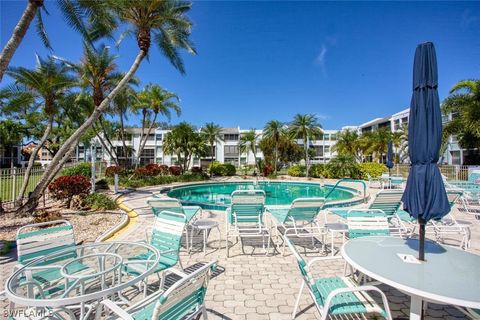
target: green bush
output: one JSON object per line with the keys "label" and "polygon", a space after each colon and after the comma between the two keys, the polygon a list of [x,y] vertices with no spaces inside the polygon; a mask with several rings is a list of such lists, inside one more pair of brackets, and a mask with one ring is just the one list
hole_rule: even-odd
{"label": "green bush", "polygon": [[331,160],[326,166],[325,174],[329,178],[353,178],[355,179],[360,177],[360,171],[355,159],[353,156],[339,155]]}
{"label": "green bush", "polygon": [[236,170],[235,166],[229,163],[222,164],[218,161],[214,161],[210,164],[209,168],[209,172],[214,175],[221,176],[232,176],[236,174]]}
{"label": "green bush", "polygon": [[326,166],[322,164],[312,164],[309,170],[309,176],[315,178],[321,178],[326,177],[326,172],[325,174],[326,168]]}
{"label": "green bush", "polygon": [[92,209],[97,210],[113,210],[117,207],[115,203],[111,198],[104,194],[100,193],[93,193],[88,195],[87,195],[85,199],[85,204]]}
{"label": "green bush", "polygon": [[62,176],[66,176],[81,175],[90,178],[91,176],[91,165],[85,162],[68,168],[63,169],[61,173]]}
{"label": "green bush", "polygon": [[294,165],[288,169],[288,175],[295,177],[301,177],[305,176],[305,172],[306,170],[305,166],[299,165]]}
{"label": "green bush", "polygon": [[[207,180],[209,176],[204,173],[192,173],[176,176],[154,176],[139,178],[120,177],[119,181],[119,185],[124,187],[133,188],[137,188],[156,185],[168,184],[176,182],[191,182]],[[107,178],[108,183],[113,185],[113,178]]]}
{"label": "green bush", "polygon": [[388,172],[388,169],[384,164],[380,163],[372,162],[368,162],[366,163],[362,163],[358,164],[361,179],[368,180],[369,176],[373,178],[377,178],[381,176],[383,173]]}

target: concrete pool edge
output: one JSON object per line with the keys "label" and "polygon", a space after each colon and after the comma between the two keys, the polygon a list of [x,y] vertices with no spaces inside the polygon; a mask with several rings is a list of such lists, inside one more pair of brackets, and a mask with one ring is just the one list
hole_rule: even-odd
{"label": "concrete pool edge", "polygon": [[[317,185],[334,187],[334,184],[326,183],[321,183],[321,181],[310,180],[306,181],[298,180],[276,180],[264,179],[260,180],[244,179],[232,179],[234,180],[222,181],[215,180],[211,181],[194,182],[170,185],[160,188],[159,193],[168,197],[167,193],[175,189],[178,189],[211,184],[227,184],[260,182],[261,183],[269,182],[274,183],[291,183]],[[352,198],[345,200],[327,202],[324,208],[341,207],[348,207],[366,203],[370,199],[370,195],[366,190],[365,197],[361,196],[362,192],[361,190],[348,186],[337,186],[337,188],[352,194]],[[183,205],[192,205],[199,206],[207,210],[225,210],[230,205],[220,204],[214,204],[190,201],[179,199]],[[267,207],[277,207],[274,205],[267,205]],[[280,205],[280,207],[284,207],[287,205]]]}

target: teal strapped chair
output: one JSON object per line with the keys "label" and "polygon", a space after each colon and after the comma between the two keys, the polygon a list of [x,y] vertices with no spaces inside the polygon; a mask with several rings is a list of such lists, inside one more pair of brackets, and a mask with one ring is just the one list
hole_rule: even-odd
{"label": "teal strapped chair", "polygon": [[[307,263],[300,255],[291,241],[287,238],[285,239],[297,262],[302,278],[302,283],[297,297],[291,319],[295,318],[303,290],[307,287],[322,320],[327,319],[328,315],[336,316],[358,314],[375,313],[379,314],[388,320],[392,319],[387,299],[385,295],[381,290],[374,286],[357,286],[356,282],[348,277],[339,277],[315,278],[311,276],[310,270],[315,263],[343,259],[339,256],[319,257],[311,260]],[[379,306],[375,300],[367,292],[376,292],[382,297],[383,308]]]}
{"label": "teal strapped chair", "polygon": [[205,305],[205,297],[210,277],[217,263],[213,261],[206,264],[189,274],[173,269],[169,270],[182,278],[176,282],[166,291],[160,290],[126,309],[122,309],[111,300],[104,300],[100,303],[107,309],[113,311],[114,316],[106,319],[143,320],[151,319],[154,320],[163,320],[196,319],[201,313],[204,319],[207,319],[207,313]]}
{"label": "teal strapped chair", "polygon": [[231,195],[231,203],[230,207],[226,209],[226,255],[229,256],[229,237],[240,238],[241,242],[243,237],[262,237],[262,246],[265,251],[265,238],[267,238],[267,246],[266,253],[268,253],[270,246],[270,229],[264,218],[265,206],[265,192],[262,190],[236,190]]}
{"label": "teal strapped chair", "polygon": [[325,204],[325,198],[315,197],[317,198],[296,198],[288,208],[267,208],[267,210],[271,215],[273,224],[275,224],[275,228],[278,240],[278,227],[280,226],[284,228],[283,239],[283,254],[285,253],[286,237],[293,235],[297,237],[311,237],[313,246],[315,236],[324,237],[324,228],[319,225],[317,218]]}
{"label": "teal strapped chair", "polygon": [[376,209],[353,209],[349,211],[347,218],[348,231],[348,235],[349,239],[368,236],[390,236],[390,229],[388,220],[386,214],[382,210]]}
{"label": "teal strapped chair", "polygon": [[[18,229],[16,234],[17,254],[17,258],[18,264],[14,267],[17,269],[34,260],[43,256],[62,250],[74,247],[76,246],[73,227],[67,220],[58,220],[54,221],[26,225]],[[55,281],[62,278],[58,268],[48,268],[44,269],[40,269],[32,274],[33,279],[42,283]],[[59,261],[74,258],[76,254],[74,250],[58,257]],[[83,264],[77,262],[72,264],[72,268],[77,269],[80,271],[86,268]]]}
{"label": "teal strapped chair", "polygon": [[[179,200],[174,198],[154,196],[147,201],[151,208],[153,213],[157,216],[161,211],[167,210],[172,212],[176,212],[180,213],[184,215],[186,219],[187,226],[190,224],[200,216],[202,215],[202,208],[199,206],[183,206]],[[185,244],[187,251],[190,251],[189,244],[189,233],[186,227],[185,230]]]}
{"label": "teal strapped chair", "polygon": [[[160,253],[161,257],[158,265],[154,270],[160,281],[160,288],[163,288],[165,277],[165,271],[173,267],[178,263],[183,270],[179,255],[182,235],[186,224],[186,219],[185,214],[165,210],[158,213],[155,220],[151,234],[148,241],[150,245],[154,246]],[[144,272],[147,267],[144,263],[140,263],[142,261],[148,260],[151,258],[144,253],[132,257],[125,263],[124,272],[136,276]],[[144,278],[144,294],[147,295],[147,286],[148,280]],[[134,262],[139,260],[139,263]]]}

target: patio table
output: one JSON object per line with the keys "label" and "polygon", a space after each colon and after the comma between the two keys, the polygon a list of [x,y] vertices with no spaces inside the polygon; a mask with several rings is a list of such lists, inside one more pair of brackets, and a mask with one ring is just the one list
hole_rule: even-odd
{"label": "patio table", "polygon": [[[72,310],[78,309],[80,313],[79,319],[87,319],[99,305],[98,301],[105,297],[117,295],[121,304],[129,303],[127,299],[122,295],[121,291],[141,281],[153,272],[160,260],[160,252],[150,244],[124,241],[112,241],[81,245],[55,252],[32,261],[16,271],[7,280],[5,286],[5,294],[12,303],[35,308],[42,314],[57,312],[64,312],[75,318]],[[139,275],[135,276],[127,275],[122,272],[127,265],[131,268],[139,268]],[[144,260],[133,260],[132,257],[140,255],[148,258]]]}
{"label": "patio table", "polygon": [[425,262],[417,261],[418,249],[418,239],[404,239],[392,237],[364,237],[347,241],[342,247],[341,252],[345,260],[354,268],[368,276],[393,287],[403,292],[411,297],[410,319],[420,319],[422,310],[422,300],[444,304],[449,304],[476,309],[480,308],[480,256],[455,248],[429,241],[425,243]]}

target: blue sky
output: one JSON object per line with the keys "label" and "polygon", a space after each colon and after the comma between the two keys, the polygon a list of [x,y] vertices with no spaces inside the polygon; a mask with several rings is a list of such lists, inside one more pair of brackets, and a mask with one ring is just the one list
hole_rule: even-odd
{"label": "blue sky", "polygon": [[[190,16],[194,23],[192,38],[198,50],[198,56],[184,56],[187,74],[182,76],[164,60],[156,48],[152,50],[149,62],[145,61],[137,73],[143,85],[153,81],[181,96],[182,116],[172,119],[173,124],[185,120],[200,126],[209,120],[227,127],[261,128],[269,119],[288,121],[297,113],[315,113],[325,129],[338,129],[345,125],[356,125],[376,117],[389,115],[408,107],[410,101],[413,55],[417,44],[426,41],[433,41],[436,47],[439,66],[439,91],[441,99],[445,98],[453,84],[462,79],[480,77],[480,2],[209,2],[194,2]],[[43,16],[54,50],[54,55],[77,61],[81,56],[81,38],[62,21],[53,2],[45,1],[50,16]],[[26,1],[5,1],[0,2],[1,46],[7,41],[25,6]],[[48,55],[31,28],[13,59],[11,65],[34,67],[36,52],[43,56]],[[123,42],[118,51],[118,65],[122,71],[128,69],[137,51],[135,43],[131,39]],[[7,76],[1,85],[11,81]],[[130,123],[136,122],[136,117],[130,117]]]}

